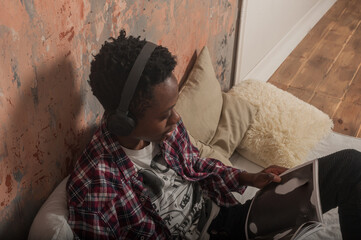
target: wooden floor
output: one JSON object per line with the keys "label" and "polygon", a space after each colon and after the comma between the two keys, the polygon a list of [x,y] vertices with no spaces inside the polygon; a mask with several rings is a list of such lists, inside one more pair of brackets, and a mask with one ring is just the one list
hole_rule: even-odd
{"label": "wooden floor", "polygon": [[293,94],[299,98],[311,104],[329,115],[334,120],[334,131],[361,138],[361,22],[361,0],[338,0],[295,49],[269,80],[270,83]]}

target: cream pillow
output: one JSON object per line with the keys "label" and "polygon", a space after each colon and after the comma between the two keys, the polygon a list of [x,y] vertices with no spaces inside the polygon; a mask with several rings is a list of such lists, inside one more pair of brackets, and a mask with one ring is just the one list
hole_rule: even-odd
{"label": "cream pillow", "polygon": [[193,68],[185,84],[181,90],[178,101],[176,105],[176,110],[181,116],[185,126],[194,138],[206,144],[207,144],[212,140],[218,125],[222,107],[222,95],[220,85],[215,74],[207,47],[204,47],[199,55]]}
{"label": "cream pillow", "polygon": [[232,94],[248,101],[259,109],[254,120],[241,143],[236,150],[243,156],[261,166],[266,167],[272,164],[288,167],[292,167],[301,163],[304,161],[309,151],[323,138],[330,133],[333,126],[332,120],[325,113],[295,97],[291,94],[277,88],[271,84],[257,81],[248,80],[242,82],[230,90],[229,94]]}
{"label": "cream pillow", "polygon": [[210,144],[214,150],[216,150],[227,158],[230,158],[234,152],[236,148],[240,143],[253,120],[256,113],[257,109],[247,101],[228,93],[222,93],[223,99],[223,105],[221,115],[215,135]]}
{"label": "cream pillow", "polygon": [[228,160],[230,159],[226,157],[214,149],[213,150],[212,146],[206,145],[199,141],[195,139],[189,134],[188,133],[191,142],[199,151],[199,153],[200,157],[205,158],[212,158],[216,159],[220,161],[224,164],[228,166],[232,166],[232,163]]}

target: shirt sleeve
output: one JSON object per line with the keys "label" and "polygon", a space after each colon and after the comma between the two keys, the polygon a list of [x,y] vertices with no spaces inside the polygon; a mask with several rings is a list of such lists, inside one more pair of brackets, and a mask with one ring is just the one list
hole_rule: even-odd
{"label": "shirt sleeve", "polygon": [[68,221],[73,231],[75,239],[99,239],[103,240],[110,239],[114,239],[115,235],[112,232],[111,228],[107,226],[107,225],[100,217],[97,213],[83,209],[78,208],[74,207],[69,207],[69,217]]}
{"label": "shirt sleeve", "polygon": [[195,170],[202,171],[210,172],[213,175],[219,176],[223,181],[225,185],[229,188],[230,191],[234,192],[238,192],[242,195],[247,187],[244,185],[240,185],[240,174],[245,171],[240,169],[239,169],[229,166],[224,165],[222,162],[216,159],[210,158],[197,158],[197,159],[194,166]]}
{"label": "shirt sleeve", "polygon": [[[69,207],[69,217],[68,221],[76,238],[74,239],[98,239],[102,240],[109,239],[167,239],[167,234],[161,230],[161,226],[158,226],[159,222],[155,222],[146,212],[139,210],[140,204],[136,203],[135,202],[134,209],[127,209],[118,206],[124,205],[125,201],[118,198],[113,201],[109,202],[99,211],[92,211],[85,207]],[[130,203],[126,203],[127,206]]]}
{"label": "shirt sleeve", "polygon": [[245,171],[240,169],[229,166],[227,166],[220,161],[216,159],[210,158],[200,158],[198,150],[190,141],[186,131],[185,133],[185,138],[189,145],[190,143],[190,149],[193,161],[193,169],[197,172],[205,172],[210,173],[210,176],[200,181],[203,191],[207,195],[213,199],[218,205],[227,206],[238,204],[238,201],[234,197],[233,192],[237,192],[243,194],[247,187],[247,186],[240,184],[241,173]]}
{"label": "shirt sleeve", "polygon": [[199,182],[203,192],[207,195],[219,206],[230,206],[239,204],[232,192],[238,192],[242,194],[245,190],[247,186],[240,185],[240,177],[242,170],[227,166],[215,159],[211,158],[200,158],[198,149],[190,142],[188,134],[181,120],[178,123],[177,127],[170,138],[161,145],[166,161],[176,172],[187,180],[192,181],[197,181]]}

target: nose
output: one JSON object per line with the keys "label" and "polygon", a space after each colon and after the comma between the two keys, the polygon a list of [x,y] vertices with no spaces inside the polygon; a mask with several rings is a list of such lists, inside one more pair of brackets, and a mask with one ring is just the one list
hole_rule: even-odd
{"label": "nose", "polygon": [[180,119],[180,115],[174,110],[176,109],[172,109],[172,113],[170,119],[169,117],[168,125],[173,125],[177,123]]}

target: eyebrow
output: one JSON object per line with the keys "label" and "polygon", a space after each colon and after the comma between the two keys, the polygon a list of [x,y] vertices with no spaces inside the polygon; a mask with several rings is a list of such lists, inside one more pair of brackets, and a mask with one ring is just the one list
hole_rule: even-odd
{"label": "eyebrow", "polygon": [[176,104],[173,105],[166,110],[161,113],[165,113],[169,111],[174,108]]}

